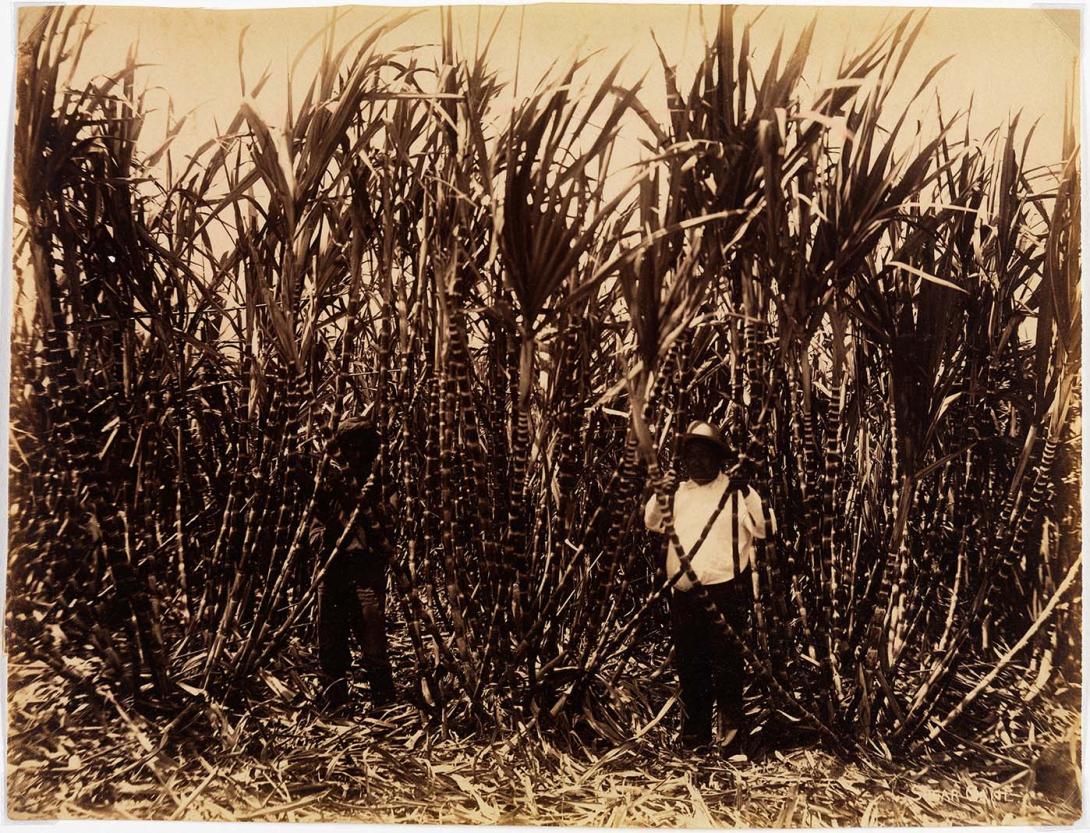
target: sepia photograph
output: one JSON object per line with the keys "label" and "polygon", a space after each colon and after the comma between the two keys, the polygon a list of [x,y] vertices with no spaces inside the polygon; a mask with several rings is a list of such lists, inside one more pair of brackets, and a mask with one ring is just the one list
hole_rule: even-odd
{"label": "sepia photograph", "polygon": [[5,819],[150,820],[714,829],[1077,825],[1082,818],[1081,8],[556,4],[204,8],[19,4],[15,9],[3,335],[8,349]]}

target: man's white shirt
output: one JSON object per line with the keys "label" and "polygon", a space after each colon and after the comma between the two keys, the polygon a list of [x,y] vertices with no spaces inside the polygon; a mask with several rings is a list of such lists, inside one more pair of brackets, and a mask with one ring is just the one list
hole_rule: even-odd
{"label": "man's white shirt", "polygon": [[[736,575],[732,547],[732,514],[737,510],[738,548],[738,572],[744,571],[752,560],[755,540],[764,538],[777,527],[770,507],[767,526],[760,496],[750,486],[742,492],[735,491],[724,505],[702,545],[694,556],[691,552],[726,490],[733,488],[726,474],[721,472],[714,480],[702,485],[692,480],[683,481],[676,490],[673,502],[674,526],[679,542],[691,559],[693,569],[702,584],[710,586],[732,580]],[[653,531],[665,531],[664,519],[656,498],[653,494],[645,508],[644,518],[647,528]],[[681,571],[680,559],[673,545],[668,545],[666,570],[669,578]],[[678,590],[689,590],[693,584],[683,575],[675,585]]]}

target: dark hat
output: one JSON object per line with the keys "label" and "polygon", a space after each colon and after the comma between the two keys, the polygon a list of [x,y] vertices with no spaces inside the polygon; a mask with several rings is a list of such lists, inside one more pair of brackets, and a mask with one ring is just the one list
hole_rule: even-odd
{"label": "dark hat", "polygon": [[330,452],[348,457],[353,471],[362,478],[369,472],[380,451],[381,438],[373,422],[365,417],[344,418],[335,431],[330,443]]}
{"label": "dark hat", "polygon": [[366,432],[374,432],[375,428],[374,424],[368,417],[347,417],[342,419],[335,432],[335,436],[340,437],[354,435]]}
{"label": "dark hat", "polygon": [[332,437],[332,445],[342,447],[361,445],[360,444],[377,447],[380,440],[379,434],[373,422],[368,417],[349,417],[341,420]]}
{"label": "dark hat", "polygon": [[722,453],[729,455],[732,451],[723,434],[716,426],[704,421],[696,420],[690,423],[680,440],[680,447],[683,452],[690,442],[698,441],[710,444],[718,448]]}

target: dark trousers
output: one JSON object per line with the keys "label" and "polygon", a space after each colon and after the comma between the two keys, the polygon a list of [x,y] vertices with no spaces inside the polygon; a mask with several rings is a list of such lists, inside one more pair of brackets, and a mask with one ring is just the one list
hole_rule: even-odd
{"label": "dark trousers", "polygon": [[348,674],[351,664],[350,637],[354,637],[362,657],[362,664],[369,682],[373,699],[377,702],[386,702],[393,697],[393,683],[388,654],[385,616],[386,560],[373,552],[350,551],[338,554],[324,576],[318,596],[318,641],[320,666],[326,678],[327,696],[331,702],[344,702],[348,694]]}
{"label": "dark trousers", "polygon": [[[744,658],[738,645],[718,627],[694,590],[673,592],[671,599],[671,620],[683,712],[682,740],[687,743],[704,743],[711,740],[712,721],[715,705],[726,721],[740,729],[743,721],[743,688],[745,676]],[[749,571],[745,570],[736,580],[705,587],[707,592],[726,621],[740,634],[746,633],[751,599]]]}

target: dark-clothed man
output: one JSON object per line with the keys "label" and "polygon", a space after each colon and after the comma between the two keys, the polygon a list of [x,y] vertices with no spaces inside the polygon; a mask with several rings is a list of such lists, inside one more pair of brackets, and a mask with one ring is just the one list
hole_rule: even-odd
{"label": "dark-clothed man", "polygon": [[[341,540],[341,546],[329,566],[319,587],[318,608],[318,639],[319,659],[325,685],[325,701],[332,709],[344,705],[348,699],[348,677],[351,664],[350,637],[354,637],[360,650],[373,701],[376,705],[386,705],[394,699],[395,691],[388,654],[385,615],[385,601],[387,578],[387,555],[369,533],[370,508],[361,504],[363,489],[380,448],[380,436],[368,419],[354,418],[343,421],[330,444],[330,466],[314,505],[315,524],[310,537],[321,565]],[[350,529],[348,524],[358,506],[358,511]]]}
{"label": "dark-clothed man", "polygon": [[[756,541],[774,531],[774,518],[766,525],[760,497],[754,489],[731,481],[724,471],[732,453],[722,433],[708,422],[692,422],[680,442],[680,458],[686,478],[671,497],[675,531],[701,585],[705,587],[722,616],[738,633],[746,633],[752,593],[750,571]],[[718,705],[721,745],[728,748],[736,739],[744,721],[743,700],[745,665],[741,650],[708,613],[685,573],[675,548],[668,545],[666,566],[668,578],[680,576],[673,587],[670,606],[676,663],[684,714],[680,742],[686,748],[699,748],[711,742],[714,710]],[[665,531],[664,517],[654,494],[645,507],[645,524],[651,531]],[[694,551],[703,534],[705,539]]]}

